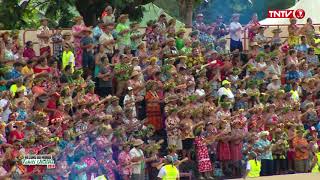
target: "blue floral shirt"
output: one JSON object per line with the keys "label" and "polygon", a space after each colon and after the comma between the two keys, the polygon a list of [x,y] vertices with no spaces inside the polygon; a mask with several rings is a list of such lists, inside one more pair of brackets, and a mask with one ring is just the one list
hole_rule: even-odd
{"label": "blue floral shirt", "polygon": [[[271,145],[271,142],[269,140],[265,140],[259,139],[254,146],[257,149],[262,150],[266,147]],[[272,151],[271,150],[267,150],[267,151],[258,154],[258,159],[267,159],[271,160],[273,159],[272,155]]]}

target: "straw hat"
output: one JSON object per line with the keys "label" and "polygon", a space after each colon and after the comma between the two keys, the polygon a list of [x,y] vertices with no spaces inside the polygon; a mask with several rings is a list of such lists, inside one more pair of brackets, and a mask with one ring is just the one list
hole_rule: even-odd
{"label": "straw hat", "polygon": [[111,102],[118,101],[120,99],[116,96],[112,96],[111,98]]}
{"label": "straw hat", "polygon": [[122,14],[118,17],[118,21],[121,21],[123,19],[127,19],[129,17],[128,14]]}
{"label": "straw hat", "polygon": [[250,47],[252,47],[256,46],[261,47],[258,43],[254,41],[255,42],[251,42],[250,45]]}
{"label": "straw hat", "polygon": [[167,43],[171,42],[175,42],[175,39],[173,38],[168,38],[166,42]]}
{"label": "straw hat", "polygon": [[81,16],[77,16],[73,18],[73,22],[76,22],[80,20],[83,20],[83,17]]}
{"label": "straw hat", "polygon": [[153,80],[148,80],[150,81],[147,81],[146,85],[146,89],[149,90],[155,85],[158,85],[158,82]]}
{"label": "straw hat", "polygon": [[203,17],[205,16],[201,13],[200,13],[195,16],[197,17]]}
{"label": "straw hat", "polygon": [[272,30],[272,33],[275,33],[273,34],[277,33],[281,33],[283,31],[279,28]]}
{"label": "straw hat", "polygon": [[87,27],[85,28],[80,32],[88,32],[92,33],[92,32],[91,28]]}
{"label": "straw hat", "polygon": [[139,76],[141,74],[137,71],[133,71],[131,75],[131,79],[132,78],[136,76]]}
{"label": "straw hat", "polygon": [[46,21],[50,20],[48,18],[44,17],[43,16],[40,20],[40,22]]}
{"label": "straw hat", "polygon": [[71,32],[67,31],[65,31],[65,33],[64,31],[62,35],[63,37],[67,36],[71,36],[72,35]]}
{"label": "straw hat", "polygon": [[134,146],[139,146],[143,144],[145,144],[143,143],[145,142],[140,139],[135,139],[132,144]]}
{"label": "straw hat", "polygon": [[290,22],[297,21],[297,19],[295,18],[290,18],[289,20]]}
{"label": "straw hat", "polygon": [[140,23],[135,21],[131,23],[130,26],[131,27],[135,27],[133,26],[140,25],[138,24]]}
{"label": "straw hat", "polygon": [[272,80],[279,80],[279,77],[277,75],[273,75],[272,78]]}
{"label": "straw hat", "polygon": [[240,17],[240,14],[238,13],[234,13],[233,15],[232,13],[232,18]]}
{"label": "straw hat", "polygon": [[195,36],[199,35],[199,31],[197,30],[190,32],[189,36]]}
{"label": "straw hat", "polygon": [[154,56],[152,57],[148,60],[152,63],[158,62],[156,61],[159,59],[156,59],[158,58]]}
{"label": "straw hat", "polygon": [[176,34],[178,35],[184,33],[186,33],[186,29],[184,28],[182,28],[178,30]]}

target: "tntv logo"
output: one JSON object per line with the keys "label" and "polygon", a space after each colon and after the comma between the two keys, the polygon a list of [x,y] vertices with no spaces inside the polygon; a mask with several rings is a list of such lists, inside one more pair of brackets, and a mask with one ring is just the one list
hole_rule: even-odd
{"label": "tntv logo", "polygon": [[296,10],[269,10],[268,13],[268,18],[294,18],[303,19],[305,16],[305,11],[302,9],[298,9]]}

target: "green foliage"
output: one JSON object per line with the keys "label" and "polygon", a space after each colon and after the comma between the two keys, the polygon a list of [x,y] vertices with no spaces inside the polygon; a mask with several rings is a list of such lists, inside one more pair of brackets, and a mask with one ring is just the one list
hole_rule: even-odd
{"label": "green foliage", "polygon": [[[2,0],[0,8],[0,17],[2,25],[2,29],[16,29],[20,26],[25,26],[26,24],[23,19],[23,11],[20,7],[19,9],[18,0]],[[30,12],[27,14],[30,15]]]}
{"label": "green foliage", "polygon": [[52,27],[71,27],[70,21],[74,15],[69,11],[69,7],[74,5],[74,0],[30,0],[25,8],[20,7],[19,4],[20,0],[2,0],[0,8],[0,17],[2,25],[1,29],[33,29],[37,28],[40,24],[39,19],[44,16],[50,19],[49,26]]}

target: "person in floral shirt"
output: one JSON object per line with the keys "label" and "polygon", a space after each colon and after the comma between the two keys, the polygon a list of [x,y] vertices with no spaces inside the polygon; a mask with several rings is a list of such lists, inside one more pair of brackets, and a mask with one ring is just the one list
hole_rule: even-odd
{"label": "person in floral shirt", "polygon": [[166,124],[168,140],[168,145],[176,145],[176,149],[178,150],[182,150],[182,143],[180,125],[180,121],[179,117],[177,113],[177,108],[172,107],[172,108],[168,110],[168,116],[166,119]]}

